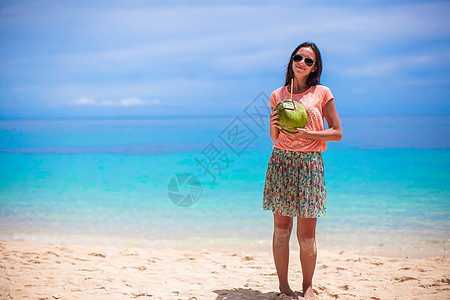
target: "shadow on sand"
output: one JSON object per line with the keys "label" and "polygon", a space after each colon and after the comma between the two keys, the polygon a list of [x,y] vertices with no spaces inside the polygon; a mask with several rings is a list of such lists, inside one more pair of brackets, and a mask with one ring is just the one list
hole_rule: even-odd
{"label": "shadow on sand", "polygon": [[[219,295],[214,300],[260,300],[258,299],[265,300],[269,299],[272,300],[287,300],[293,298],[283,295],[279,295],[279,293],[273,292],[264,293],[260,291],[251,289],[236,288],[234,289],[229,289],[215,290],[214,292]],[[303,296],[302,293],[297,292],[301,296]],[[299,298],[302,299],[304,298]]]}

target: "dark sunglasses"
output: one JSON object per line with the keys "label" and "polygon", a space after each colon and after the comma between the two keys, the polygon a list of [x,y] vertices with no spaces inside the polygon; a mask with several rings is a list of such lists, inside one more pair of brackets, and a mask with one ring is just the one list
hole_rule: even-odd
{"label": "dark sunglasses", "polygon": [[298,54],[297,54],[293,56],[293,61],[297,62],[301,62],[304,58],[305,64],[309,67],[311,67],[314,63],[313,59],[309,58],[305,58],[302,56]]}

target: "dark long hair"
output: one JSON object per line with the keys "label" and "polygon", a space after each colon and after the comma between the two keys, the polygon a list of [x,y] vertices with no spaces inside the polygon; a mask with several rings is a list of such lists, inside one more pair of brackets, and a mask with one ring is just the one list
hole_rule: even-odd
{"label": "dark long hair", "polygon": [[291,83],[291,79],[294,78],[294,72],[292,68],[293,62],[293,57],[297,52],[300,48],[307,47],[311,47],[315,53],[316,57],[315,63],[316,69],[314,72],[311,72],[306,82],[309,86],[317,85],[320,84],[320,79],[322,71],[322,60],[320,52],[318,48],[315,43],[309,42],[304,42],[297,47],[292,53],[286,70],[285,82],[285,86],[287,86]]}

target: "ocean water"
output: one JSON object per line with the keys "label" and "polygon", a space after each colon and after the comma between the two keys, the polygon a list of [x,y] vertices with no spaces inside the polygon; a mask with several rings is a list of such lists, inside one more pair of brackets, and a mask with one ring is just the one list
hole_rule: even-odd
{"label": "ocean water", "polygon": [[[208,118],[180,117],[167,118],[56,120],[0,120],[0,240],[90,243],[125,245],[271,250],[272,213],[261,209],[266,166],[273,147],[263,120],[243,114],[239,116]],[[339,249],[394,256],[447,255],[450,229],[450,116],[359,117],[341,117],[344,135],[340,143],[328,143],[328,149],[323,153],[327,191],[327,215],[318,220],[317,239],[319,248]]]}

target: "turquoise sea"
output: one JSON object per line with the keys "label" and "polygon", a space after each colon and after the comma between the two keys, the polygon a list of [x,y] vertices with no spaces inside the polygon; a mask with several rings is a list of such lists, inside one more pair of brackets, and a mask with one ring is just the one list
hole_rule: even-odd
{"label": "turquoise sea", "polygon": [[[169,117],[153,118],[0,120],[0,240],[148,246],[270,250],[272,227],[272,213],[261,209],[265,172],[272,148],[265,121],[242,112],[234,116],[212,117]],[[327,191],[327,215],[318,220],[317,238],[319,249],[344,249],[383,255],[417,257],[431,255],[447,255],[450,232],[450,116],[341,116],[344,136],[340,143],[328,143],[328,149],[323,153]]]}

